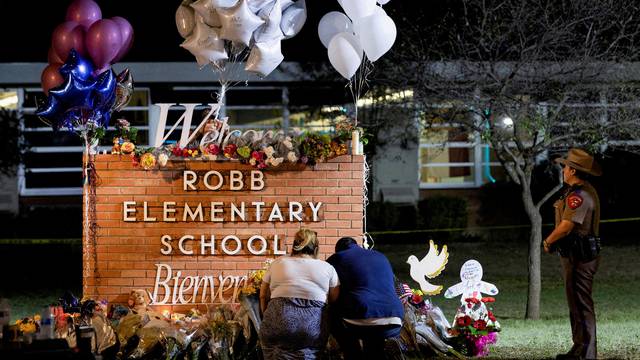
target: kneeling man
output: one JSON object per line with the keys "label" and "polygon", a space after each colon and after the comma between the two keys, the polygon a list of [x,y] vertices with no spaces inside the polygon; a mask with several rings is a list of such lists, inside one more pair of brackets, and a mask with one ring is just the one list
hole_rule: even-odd
{"label": "kneeling man", "polygon": [[349,237],[339,239],[335,247],[335,253],[326,260],[335,268],[341,283],[341,291],[336,305],[331,308],[332,326],[332,332],[344,353],[345,359],[375,359],[384,358],[385,340],[398,337],[401,330],[403,314],[403,307],[395,291],[394,282],[394,276],[390,263],[384,255],[377,251],[364,249],[358,245],[354,239]]}

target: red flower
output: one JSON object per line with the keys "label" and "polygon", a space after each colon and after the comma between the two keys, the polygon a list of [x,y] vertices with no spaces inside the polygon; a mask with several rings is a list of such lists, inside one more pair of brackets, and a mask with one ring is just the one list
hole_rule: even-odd
{"label": "red flower", "polygon": [[478,330],[485,330],[487,325],[485,321],[483,320],[478,320],[473,323],[473,327],[477,329]]}
{"label": "red flower", "polygon": [[475,298],[468,298],[464,300],[468,303],[478,304],[480,302],[477,298],[473,297]]}
{"label": "red flower", "polygon": [[456,324],[461,327],[466,327],[472,324],[472,319],[468,316],[464,315],[466,316],[460,317],[456,320]]}
{"label": "red flower", "polygon": [[495,298],[491,297],[483,297],[482,300],[482,302],[487,303],[495,302]]}
{"label": "red flower", "polygon": [[267,166],[265,162],[260,162],[257,166],[258,169],[265,169]]}
{"label": "red flower", "polygon": [[412,303],[417,304],[421,303],[423,300],[421,296],[417,294],[413,294],[411,298]]}
{"label": "red flower", "polygon": [[189,155],[188,149],[184,148],[183,150],[182,148],[181,156],[184,157],[188,157]]}
{"label": "red flower", "polygon": [[224,153],[225,157],[230,158],[234,158],[236,153],[237,147],[237,145],[233,144],[229,144],[224,147]]}
{"label": "red flower", "polygon": [[260,151],[253,151],[251,154],[252,158],[256,160],[256,161],[260,161],[264,159],[264,153]]}
{"label": "red flower", "polygon": [[488,311],[488,316],[490,320],[494,322],[496,321],[496,317],[494,315],[491,311]]}
{"label": "red flower", "polygon": [[172,149],[172,154],[176,156],[181,156],[182,152],[182,150],[178,147],[177,146]]}

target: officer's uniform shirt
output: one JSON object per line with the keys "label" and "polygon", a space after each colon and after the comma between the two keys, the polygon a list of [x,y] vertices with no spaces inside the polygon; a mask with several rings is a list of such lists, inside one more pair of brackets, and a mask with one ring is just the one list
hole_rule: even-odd
{"label": "officer's uniform shirt", "polygon": [[[558,226],[562,220],[572,221],[574,225],[572,232],[581,235],[589,235],[592,231],[592,223],[596,221],[595,235],[599,233],[597,227],[599,227],[599,203],[598,196],[594,188],[588,182],[584,182],[584,184],[570,187],[562,197],[554,203],[555,211],[555,225]],[[594,215],[598,218],[594,219]]]}

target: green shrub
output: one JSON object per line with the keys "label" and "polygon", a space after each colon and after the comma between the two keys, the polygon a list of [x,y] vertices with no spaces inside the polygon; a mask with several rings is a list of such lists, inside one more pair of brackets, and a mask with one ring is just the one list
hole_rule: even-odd
{"label": "green shrub", "polygon": [[387,202],[370,202],[366,208],[367,226],[367,231],[376,231],[391,230],[395,228],[399,218],[399,212],[394,204]]}
{"label": "green shrub", "polygon": [[428,198],[419,202],[418,207],[422,222],[422,228],[427,229],[439,229],[462,228],[466,228],[468,221],[467,200],[463,198],[444,196],[437,196],[432,198]]}

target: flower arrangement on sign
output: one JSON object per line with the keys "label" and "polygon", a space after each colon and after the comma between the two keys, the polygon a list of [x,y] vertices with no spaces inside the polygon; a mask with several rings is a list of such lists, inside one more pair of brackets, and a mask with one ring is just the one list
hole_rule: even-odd
{"label": "flower arrangement on sign", "polygon": [[[207,132],[198,140],[194,141],[183,147],[177,144],[172,144],[147,148],[134,145],[136,130],[126,120],[122,119],[118,123],[118,132],[114,140],[113,154],[132,154],[134,165],[142,167],[146,170],[166,166],[169,159],[195,159],[213,161],[233,160],[250,165],[258,169],[276,168],[284,164],[292,164],[313,165],[350,152],[347,142],[351,140],[351,127],[342,123],[336,124],[336,133],[317,133],[313,132],[285,134],[281,131],[272,131],[260,132],[252,130],[244,132],[224,130],[221,137],[225,138],[224,142],[219,143],[207,141]],[[212,124],[223,123],[219,120],[213,120]],[[220,125],[213,125],[217,129],[225,129]]]}
{"label": "flower arrangement on sign", "polygon": [[500,330],[500,325],[490,308],[485,304],[492,303],[496,300],[492,297],[484,297],[480,299],[473,297],[465,299],[466,304],[462,304],[458,309],[454,321],[454,326],[450,329],[450,333],[459,345],[457,348],[462,353],[468,356],[485,356],[489,354],[488,346],[497,342],[497,334]]}

